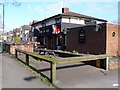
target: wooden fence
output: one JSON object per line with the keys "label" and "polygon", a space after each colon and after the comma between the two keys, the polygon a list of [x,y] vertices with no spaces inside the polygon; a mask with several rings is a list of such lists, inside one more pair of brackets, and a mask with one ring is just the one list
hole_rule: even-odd
{"label": "wooden fence", "polygon": [[107,71],[108,67],[108,60],[110,57],[106,55],[92,55],[84,56],[76,57],[72,58],[74,57],[70,58],[67,58],[59,60],[55,60],[55,58],[50,57],[43,55],[36,54],[31,52],[23,51],[25,50],[15,49],[15,57],[18,58],[18,52],[22,53],[26,55],[26,65],[30,66],[29,65],[29,56],[40,59],[40,60],[50,63],[50,74],[51,82],[54,83],[55,83],[56,79],[56,70],[57,64],[61,64],[68,63],[72,62],[72,63],[76,62],[85,61],[97,60],[101,60],[105,59],[106,61],[106,68],[105,68]]}

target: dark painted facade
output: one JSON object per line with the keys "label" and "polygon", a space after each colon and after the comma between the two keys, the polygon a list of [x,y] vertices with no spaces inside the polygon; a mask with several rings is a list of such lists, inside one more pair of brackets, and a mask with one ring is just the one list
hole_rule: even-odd
{"label": "dark painted facade", "polygon": [[102,28],[97,31],[93,30],[95,29],[95,26],[84,26],[76,28],[74,28],[70,29],[67,35],[66,34],[67,38],[67,42],[66,49],[72,51],[74,50],[79,52],[82,53],[98,54],[105,54],[106,52],[106,24],[104,24],[100,27]]}

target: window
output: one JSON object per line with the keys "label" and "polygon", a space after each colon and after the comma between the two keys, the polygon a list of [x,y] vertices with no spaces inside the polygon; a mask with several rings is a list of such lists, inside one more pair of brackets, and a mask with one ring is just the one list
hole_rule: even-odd
{"label": "window", "polygon": [[59,18],[55,19],[55,20],[57,24],[60,23],[61,23],[61,18]]}
{"label": "window", "polygon": [[46,23],[42,23],[42,27],[45,27],[46,25]]}
{"label": "window", "polygon": [[[33,33],[35,28],[33,27],[32,27],[32,31]],[[22,32],[22,31],[21,30],[21,32]]]}
{"label": "window", "polygon": [[69,18],[69,23],[71,23],[71,18]]}
{"label": "window", "polygon": [[89,24],[91,21],[92,20],[85,20],[85,24]]}
{"label": "window", "polygon": [[96,21],[94,20],[85,20],[85,24],[96,24]]}
{"label": "window", "polygon": [[46,39],[47,38],[43,37],[43,42],[44,46],[46,43]]}

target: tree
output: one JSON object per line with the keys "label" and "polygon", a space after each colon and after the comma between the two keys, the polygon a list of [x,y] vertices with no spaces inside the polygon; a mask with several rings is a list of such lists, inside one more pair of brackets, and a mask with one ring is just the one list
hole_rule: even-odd
{"label": "tree", "polygon": [[14,43],[17,44],[20,42],[20,39],[18,35],[17,34],[14,38]]}

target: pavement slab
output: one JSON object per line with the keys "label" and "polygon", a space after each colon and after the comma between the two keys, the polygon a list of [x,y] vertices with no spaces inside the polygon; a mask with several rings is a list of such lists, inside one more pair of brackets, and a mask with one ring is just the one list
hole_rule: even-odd
{"label": "pavement slab", "polygon": [[12,57],[11,58],[9,54],[2,54],[2,69],[3,67],[2,72],[2,80],[3,78],[2,83],[2,88],[53,88],[52,86],[50,87],[46,84],[40,80],[40,78],[34,76],[29,70],[25,69],[25,68],[24,66],[20,64],[20,62]]}

